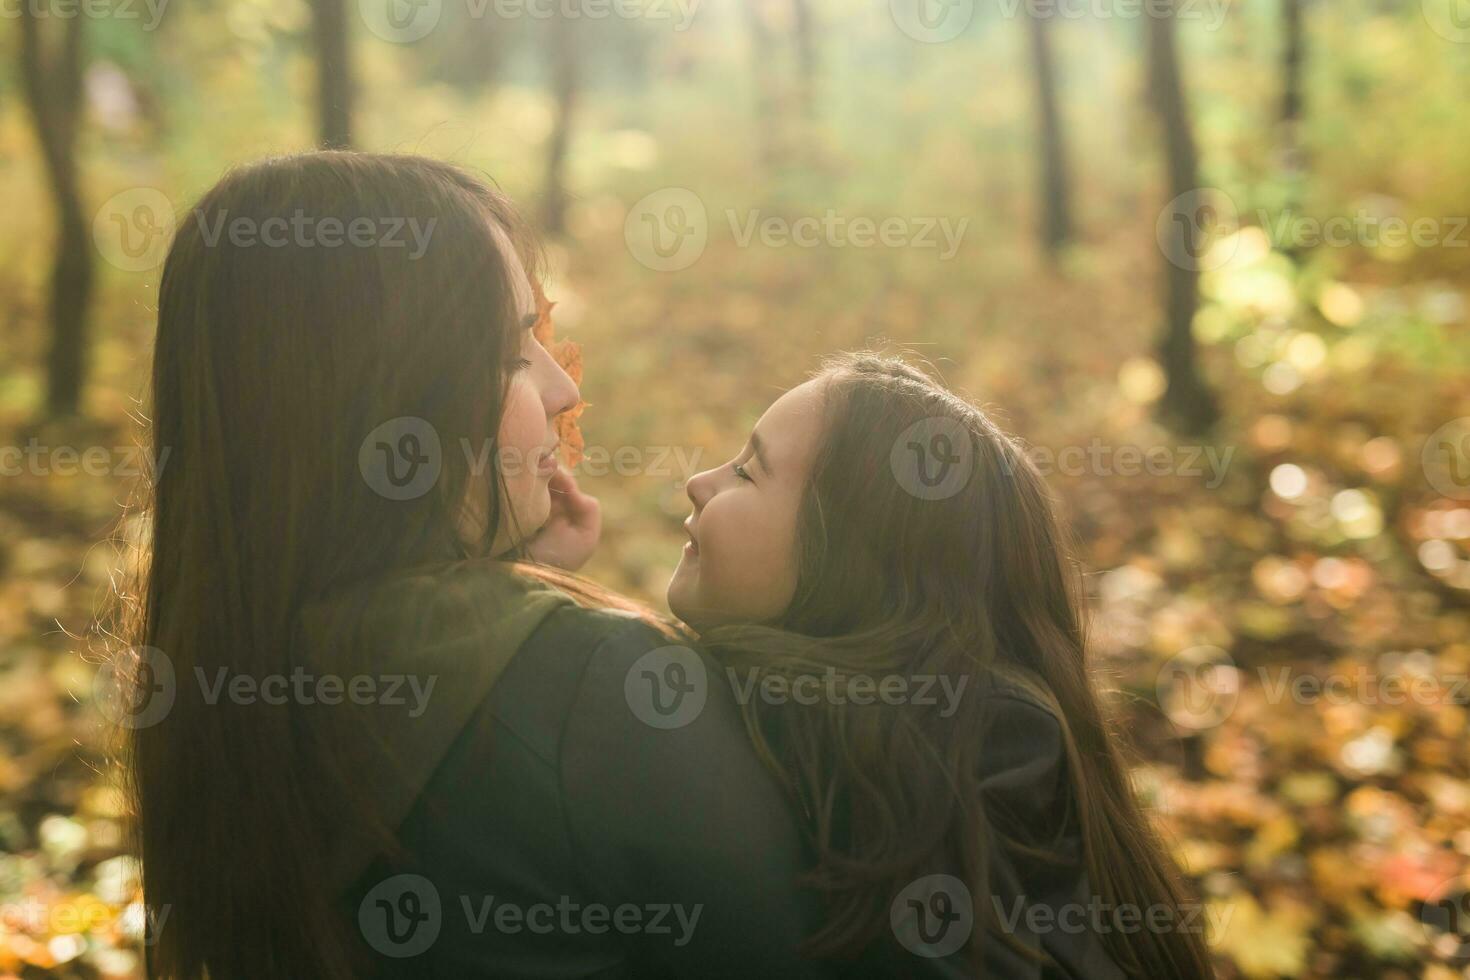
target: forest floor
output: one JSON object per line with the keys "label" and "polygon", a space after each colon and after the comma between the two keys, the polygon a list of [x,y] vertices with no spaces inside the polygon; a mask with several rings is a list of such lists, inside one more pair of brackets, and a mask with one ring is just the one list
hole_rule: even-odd
{"label": "forest floor", "polygon": [[[1204,360],[1226,414],[1208,444],[1175,438],[1151,419],[1162,381],[1151,357],[1159,257],[1151,239],[1119,233],[1074,249],[1060,271],[987,241],[947,267],[930,257],[747,248],[719,239],[689,271],[668,278],[625,260],[621,225],[609,224],[554,252],[558,334],[580,342],[586,367],[582,428],[589,447],[637,449],[638,467],[580,479],[604,503],[606,539],[588,575],[657,604],[679,551],[684,477],[733,455],[759,412],[829,351],[879,343],[917,353],[1034,447],[1071,521],[1088,575],[1095,657],[1138,747],[1137,780],[1202,894],[1222,977],[1470,978],[1470,946],[1447,927],[1470,922],[1470,489],[1463,429],[1443,430],[1444,458],[1425,436],[1470,413],[1464,295],[1431,276],[1366,267],[1302,270],[1245,237],[1240,256],[1205,279]],[[0,371],[0,445],[31,452],[0,480],[0,956],[0,976],[138,977],[134,867],[124,855],[123,799],[105,761],[105,727],[93,703],[92,626],[110,591],[118,555],[109,544],[130,486],[151,325],[148,306],[116,288],[105,293],[85,422],[33,425],[42,341],[38,291],[18,288],[7,315],[19,356]]]}

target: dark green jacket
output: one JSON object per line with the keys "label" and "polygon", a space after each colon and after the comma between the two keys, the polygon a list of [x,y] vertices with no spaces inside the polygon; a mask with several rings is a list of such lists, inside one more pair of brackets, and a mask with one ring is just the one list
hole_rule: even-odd
{"label": "dark green jacket", "polygon": [[[883,935],[859,963],[819,964],[800,957],[795,949],[820,923],[820,904],[795,881],[813,862],[793,810],[751,748],[730,685],[709,657],[622,613],[583,609],[552,587],[518,577],[498,563],[475,563],[398,573],[316,604],[304,616],[308,647],[325,661],[320,668],[345,675],[412,676],[423,703],[371,703],[310,716],[349,724],[323,736],[352,747],[348,762],[370,820],[344,819],[326,855],[354,935],[362,939],[365,975],[462,978],[683,977],[959,977],[971,974],[963,956],[917,956]],[[1043,866],[997,849],[991,856],[992,895],[973,897],[1014,919],[1015,902],[1058,906],[1088,901],[1080,845],[1068,815],[1064,755],[1057,721],[1021,691],[986,686],[990,719],[984,777],[987,805],[1034,832],[1033,843],[1062,841],[1074,850],[1070,867]],[[1013,935],[1056,960],[1045,968],[988,939],[984,944],[989,977],[1120,977],[1092,932],[1028,932],[1023,923]],[[390,839],[365,831],[375,821]]]}
{"label": "dark green jacket", "polygon": [[[582,609],[553,588],[514,577],[503,566],[481,563],[399,574],[316,605],[304,616],[310,643],[342,674],[413,675],[421,691],[434,682],[418,718],[413,704],[348,706],[357,717],[351,772],[360,773],[368,805],[407,853],[392,861],[372,836],[344,831],[328,856],[344,898],[343,907],[382,975],[466,977],[768,977],[829,975],[795,955],[796,944],[815,926],[818,907],[794,882],[807,861],[795,817],[750,747],[734,699],[708,659],[686,646],[642,658],[674,642],[626,613]],[[691,658],[707,667],[704,706],[684,725],[662,728],[647,723],[649,685],[676,660],[688,668]]]}

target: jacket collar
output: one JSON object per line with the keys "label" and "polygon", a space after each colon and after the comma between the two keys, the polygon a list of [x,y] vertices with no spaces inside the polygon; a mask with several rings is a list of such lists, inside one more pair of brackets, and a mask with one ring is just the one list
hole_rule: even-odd
{"label": "jacket collar", "polygon": [[347,890],[384,848],[384,832],[394,832],[406,817],[434,771],[520,647],[550,614],[573,601],[568,595],[499,561],[477,560],[397,571],[309,603],[301,612],[301,647],[308,671],[342,678],[340,704],[329,706],[326,699],[301,711],[308,737],[337,750],[333,758],[344,780],[355,790],[354,804],[368,808],[367,820],[344,820],[327,835],[326,868],[337,893]]}

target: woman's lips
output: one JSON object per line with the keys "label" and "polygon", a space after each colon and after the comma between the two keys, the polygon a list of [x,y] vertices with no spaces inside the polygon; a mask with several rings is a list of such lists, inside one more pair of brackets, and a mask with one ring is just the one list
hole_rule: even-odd
{"label": "woman's lips", "polygon": [[687,518],[683,525],[689,537],[689,541],[684,546],[683,553],[687,556],[694,557],[698,555],[698,546],[688,519]]}
{"label": "woman's lips", "polygon": [[545,452],[537,464],[537,474],[543,476],[548,476],[556,472],[558,465],[557,449],[560,447],[558,443]]}

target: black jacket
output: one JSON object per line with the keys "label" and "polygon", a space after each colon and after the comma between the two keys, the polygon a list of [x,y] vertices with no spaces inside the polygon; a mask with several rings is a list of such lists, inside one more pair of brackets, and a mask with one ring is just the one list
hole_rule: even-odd
{"label": "black jacket", "polygon": [[[544,613],[458,728],[439,759],[396,759],[406,771],[421,765],[427,775],[396,813],[398,789],[385,796],[384,816],[395,823],[402,854],[393,859],[353,847],[362,867],[343,894],[343,909],[378,975],[451,978],[971,976],[963,956],[917,956],[886,935],[857,963],[814,962],[795,948],[820,923],[821,903],[795,881],[812,862],[798,819],[750,746],[730,685],[711,659],[627,616],[563,603]],[[982,691],[994,709],[985,792],[1045,837],[1068,832],[1060,733],[1052,716],[1019,694]],[[994,941],[984,943],[991,977],[1120,977],[1091,933],[1028,932],[1023,915],[1014,932],[1025,945],[1046,949],[1061,965],[1043,969]],[[1001,852],[992,856],[993,895],[973,897],[1014,918],[1017,898],[1053,903],[1086,900],[1085,876],[1073,868],[1039,867]],[[703,689],[703,707],[671,719],[648,713],[649,673]],[[453,627],[459,581],[433,578],[434,631]],[[386,722],[383,743],[431,744],[402,719]],[[450,658],[439,662],[439,686],[456,684]]]}

